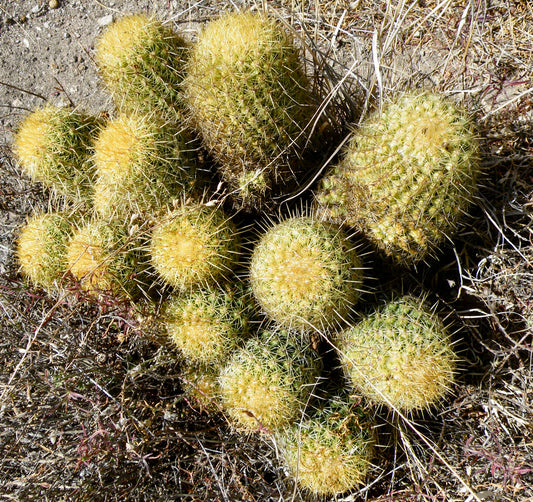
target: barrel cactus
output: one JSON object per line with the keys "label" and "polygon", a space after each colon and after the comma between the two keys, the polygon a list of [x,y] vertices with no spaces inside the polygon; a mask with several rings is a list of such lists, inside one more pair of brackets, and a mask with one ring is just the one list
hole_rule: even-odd
{"label": "barrel cactus", "polygon": [[185,128],[180,130],[163,123],[156,115],[131,113],[120,115],[106,124],[101,130],[95,143],[93,160],[97,175],[94,197],[94,208],[101,219],[126,219],[134,215],[150,215],[170,207],[173,200],[182,198],[194,186],[195,166],[195,157],[190,137]]}
{"label": "barrel cactus", "polygon": [[338,326],[349,314],[353,304],[358,300],[362,286],[363,276],[362,261],[353,243],[349,241],[345,233],[335,226],[321,222],[311,217],[293,217],[274,226],[261,236],[254,249],[250,267],[250,279],[254,295],[264,312],[281,326],[302,331],[326,331]]}
{"label": "barrel cactus", "polygon": [[477,141],[472,122],[457,106],[434,93],[406,94],[386,105],[381,113],[370,118],[354,133],[339,164],[323,179],[316,196],[321,213],[328,219],[351,226],[363,232],[375,246],[398,263],[412,266],[434,254],[440,245],[456,230],[461,219],[470,206],[480,173]]}
{"label": "barrel cactus", "polygon": [[34,181],[41,182],[56,193],[76,202],[85,202],[92,197],[94,178],[94,169],[92,163],[92,145],[101,122],[98,118],[83,113],[67,107],[59,107],[52,105],[47,105],[34,111],[26,117],[16,132],[14,143],[14,152],[26,174]]}
{"label": "barrel cactus", "polygon": [[180,291],[213,285],[229,277],[239,258],[240,240],[236,227],[223,211],[217,207],[196,203],[185,203],[163,216],[156,225],[152,233],[149,250],[153,267],[162,280]]}
{"label": "barrel cactus", "polygon": [[193,363],[201,364],[222,363],[229,355],[247,336],[249,330],[250,306],[249,300],[239,286],[232,284],[221,286],[213,286],[192,291],[186,294],[177,294],[166,303],[161,321],[171,343],[182,351],[185,357]]}
{"label": "barrel cactus", "polygon": [[140,258],[137,251],[138,245],[133,237],[128,235],[123,227],[113,223],[109,223],[102,220],[92,220],[79,226],[73,233],[67,244],[67,270],[80,285],[81,289],[96,297],[106,294],[127,298],[136,296],[140,291],[140,284],[137,280],[141,274]]}
{"label": "barrel cactus", "polygon": [[220,380],[220,388],[223,405],[238,429],[252,431],[264,429],[275,430],[285,426],[297,418],[303,409],[321,370],[317,354],[308,346],[302,344],[300,338],[293,337],[285,331],[264,331],[257,337],[251,338],[244,347],[236,351],[221,373]]}
{"label": "barrel cactus", "polygon": [[22,273],[35,284],[51,292],[58,289],[66,271],[66,246],[73,230],[72,217],[66,213],[52,212],[54,213],[37,213],[31,216],[21,229],[18,236],[16,254]]}
{"label": "barrel cactus", "polygon": [[309,82],[301,63],[300,55],[290,36],[273,20],[262,14],[247,12],[237,12],[224,15],[206,26],[192,50],[185,86],[186,101],[192,122],[200,133],[206,147],[219,163],[222,176],[228,183],[239,204],[256,207],[275,186],[286,188],[297,181],[298,159],[309,138],[309,126],[316,107],[309,89]]}
{"label": "barrel cactus", "polygon": [[338,348],[344,369],[349,380],[354,387],[372,402],[390,407],[401,412],[421,410],[429,407],[443,397],[449,390],[453,382],[456,365],[456,359],[446,326],[434,309],[427,306],[424,300],[410,295],[406,295],[392,300],[344,331],[339,338]]}
{"label": "barrel cactus", "polygon": [[341,494],[363,483],[370,469],[374,448],[373,424],[369,413],[362,404],[357,404],[348,398],[333,398],[320,409],[287,427],[277,434],[277,441],[281,449],[283,458],[291,474],[301,487],[315,495],[330,496]]}
{"label": "barrel cactus", "polygon": [[168,26],[153,17],[142,14],[137,14],[123,17],[108,27],[97,41],[96,48],[96,60],[99,71],[119,110],[123,112],[151,113],[155,112],[166,120],[174,122],[181,120],[183,107],[182,84],[185,72],[184,68],[189,54],[189,44]]}

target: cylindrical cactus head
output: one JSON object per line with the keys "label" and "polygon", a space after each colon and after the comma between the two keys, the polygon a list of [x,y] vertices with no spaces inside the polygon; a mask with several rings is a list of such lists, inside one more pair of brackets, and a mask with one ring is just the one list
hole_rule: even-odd
{"label": "cylindrical cactus head", "polygon": [[308,80],[302,67],[299,53],[290,37],[275,21],[262,14],[247,12],[237,12],[224,15],[206,26],[192,50],[185,85],[186,101],[192,122],[200,132],[206,147],[219,163],[222,175],[243,205],[253,205],[260,202],[273,187],[292,186],[297,180],[297,161],[305,144],[309,141],[309,133],[305,131],[316,108],[308,88]]}
{"label": "cylindrical cactus head", "polygon": [[332,225],[318,221],[310,217],[294,217],[277,224],[261,236],[253,251],[250,268],[250,279],[254,295],[264,312],[281,326],[302,331],[327,330],[339,325],[346,317],[359,297],[363,279],[362,262],[356,250],[343,231]]}
{"label": "cylindrical cactus head", "polygon": [[228,284],[220,287],[216,286],[195,290],[186,294],[173,296],[167,303],[161,319],[170,342],[181,350],[184,355],[189,361],[200,364],[221,363],[238,345],[247,336],[249,329],[250,300],[244,293],[242,287]]}
{"label": "cylindrical cactus head", "polygon": [[124,219],[134,214],[143,215],[156,212],[171,205],[173,199],[181,197],[192,188],[195,174],[195,158],[194,149],[189,133],[184,129],[177,131],[175,127],[164,124],[154,114],[132,114],[121,114],[115,119],[108,122],[101,130],[95,143],[93,159],[97,175],[94,198],[95,210],[102,219],[120,218]]}
{"label": "cylindrical cactus head", "polygon": [[370,468],[374,449],[373,423],[364,407],[346,399],[332,399],[326,406],[300,421],[295,422],[277,434],[277,439],[282,451],[282,455],[292,475],[301,487],[316,495],[329,496],[340,494],[354,488],[363,483]]}
{"label": "cylindrical cactus head", "polygon": [[453,381],[456,364],[456,358],[449,338],[448,329],[435,310],[428,307],[422,299],[408,295],[390,301],[356,324],[344,331],[340,336],[338,347],[342,363],[346,373],[353,386],[367,398],[377,404],[383,404],[401,412],[421,410],[429,407],[443,397],[448,391]]}
{"label": "cylindrical cactus head", "polygon": [[320,364],[317,354],[308,346],[303,345],[300,338],[291,336],[285,331],[263,331],[259,337],[251,338],[242,349],[238,349],[221,373],[220,382],[223,405],[234,422],[237,428],[250,431],[265,429],[274,430],[285,426],[297,417],[305,405],[320,372]]}
{"label": "cylindrical cactus head", "polygon": [[67,245],[67,269],[79,283],[82,289],[92,295],[109,294],[127,297],[136,294],[136,285],[134,276],[140,272],[135,251],[135,247],[123,228],[100,220],[87,222],[75,230]]}
{"label": "cylindrical cactus head", "polygon": [[317,193],[319,208],[326,218],[352,226],[362,231],[373,244],[396,262],[410,266],[431,256],[448,236],[452,235],[471,203],[480,173],[478,154],[478,143],[471,120],[451,102],[431,93],[405,95],[384,106],[382,113],[374,115],[355,132],[344,153],[343,160],[322,181]]}
{"label": "cylindrical cactus head", "polygon": [[121,18],[107,28],[99,39],[96,46],[96,61],[102,78],[113,96],[117,108],[122,111],[151,112],[155,111],[166,119],[172,121],[180,120],[183,101],[181,89],[185,65],[189,52],[188,43],[168,26],[154,18],[143,14],[137,14]]}
{"label": "cylindrical cactus head", "polygon": [[153,230],[150,245],[151,262],[155,270],[165,283],[181,290],[213,285],[224,279],[229,278],[232,270],[238,261],[240,245],[240,239],[235,226],[222,210],[216,207],[193,203],[191,204],[183,203],[180,207],[164,216]]}
{"label": "cylindrical cactus head", "polygon": [[66,253],[66,244],[73,230],[71,217],[63,213],[44,213],[32,215],[20,231],[17,241],[16,253],[22,273],[30,279],[33,283],[50,291],[57,289],[66,271],[65,263]]}
{"label": "cylindrical cactus head", "polygon": [[100,122],[97,118],[75,111],[69,108],[46,105],[28,115],[18,128],[14,143],[14,152],[26,174],[34,181],[41,182],[56,193],[78,202],[88,200],[92,194],[94,178],[94,172],[91,161],[92,147]]}

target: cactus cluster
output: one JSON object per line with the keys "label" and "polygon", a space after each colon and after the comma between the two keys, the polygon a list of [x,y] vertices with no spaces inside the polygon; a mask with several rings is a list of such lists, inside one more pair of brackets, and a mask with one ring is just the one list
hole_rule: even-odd
{"label": "cactus cluster", "polygon": [[[20,232],[16,252],[23,274],[37,285],[54,293],[69,279],[98,300],[103,292],[135,301],[142,292],[156,330],[184,361],[183,390],[208,409],[224,410],[236,430],[271,432],[280,446],[289,471],[306,490],[322,496],[351,490],[366,479],[374,453],[369,407],[376,405],[403,412],[421,411],[437,403],[452,385],[457,360],[444,322],[421,298],[408,295],[391,300],[367,315],[354,316],[366,277],[358,245],[346,227],[359,231],[397,265],[414,265],[429,258],[457,227],[472,198],[479,175],[478,149],[471,121],[456,106],[432,93],[407,94],[385,106],[382,113],[370,117],[353,135],[337,166],[320,181],[311,209],[305,216],[275,215],[273,197],[277,191],[287,194],[302,178],[302,158],[313,141],[309,131],[317,106],[298,50],[291,37],[267,15],[242,12],[225,15],[207,25],[191,45],[168,26],[146,15],[127,16],[108,27],[95,48],[98,69],[117,106],[110,118],[91,117],[67,108],[45,107],[29,115],[17,132],[14,151],[27,174],[76,203],[54,213],[34,215]],[[338,359],[354,392],[363,397],[325,400],[317,409],[314,391],[322,374],[321,339],[338,347]],[[200,170],[221,184],[215,188],[199,179]],[[200,141],[210,155],[197,156]],[[234,210],[242,206],[262,213]]]}

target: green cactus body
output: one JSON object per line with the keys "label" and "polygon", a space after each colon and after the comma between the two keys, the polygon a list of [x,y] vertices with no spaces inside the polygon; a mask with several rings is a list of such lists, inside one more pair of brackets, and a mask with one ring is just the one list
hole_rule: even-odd
{"label": "green cactus body", "polygon": [[183,204],[175,210],[167,214],[155,227],[151,237],[150,252],[152,265],[164,282],[182,291],[212,285],[228,277],[239,259],[240,239],[235,226],[221,209],[198,204],[189,205]]}
{"label": "green cactus body", "polygon": [[175,296],[167,303],[162,320],[169,339],[175,346],[179,348],[189,361],[202,364],[221,363],[234,350],[247,334],[249,330],[248,326],[250,305],[249,299],[244,295],[241,287],[227,285],[223,287],[212,287],[205,289],[195,290],[186,294]]}
{"label": "green cactus body", "polygon": [[355,388],[371,401],[391,407],[400,411],[420,410],[430,406],[444,396],[453,382],[456,359],[446,327],[438,315],[424,304],[423,300],[408,295],[391,301],[341,334],[338,348],[345,371]]}
{"label": "green cactus body", "polygon": [[58,290],[61,281],[66,271],[65,263],[66,255],[66,244],[72,232],[72,219],[69,215],[61,213],[44,213],[33,215],[20,231],[17,241],[17,248],[16,253],[22,273],[26,276],[35,284],[51,292]]}
{"label": "green cactus body", "polygon": [[135,278],[141,274],[138,255],[135,250],[138,246],[133,238],[127,235],[126,230],[117,224],[110,224],[101,220],[87,222],[76,230],[68,242],[66,255],[67,269],[80,284],[81,288],[93,296],[98,296],[102,294],[111,294],[121,297],[129,297],[136,296],[139,292],[139,284]]}
{"label": "green cactus body", "polygon": [[107,28],[98,41],[96,47],[96,60],[102,78],[113,96],[117,108],[123,112],[151,113],[155,111],[166,120],[173,122],[180,121],[183,107],[182,86],[185,70],[185,66],[190,50],[187,42],[158,20],[142,14],[137,14],[120,19]]}
{"label": "green cactus body", "polygon": [[281,448],[283,457],[292,475],[301,487],[316,495],[329,496],[340,494],[354,488],[363,483],[370,468],[374,449],[373,425],[367,413],[362,406],[356,405],[347,401],[331,400],[327,406],[301,421],[296,422],[283,430],[276,437]]}
{"label": "green cactus body", "polygon": [[479,177],[478,146],[471,122],[455,105],[434,94],[406,95],[385,107],[381,114],[369,119],[354,135],[344,153],[344,158],[322,182],[317,193],[317,199],[322,213],[329,219],[347,224],[360,230],[380,249],[399,263],[412,265],[431,256],[443,241],[454,232],[460,219],[468,209]]}
{"label": "green cactus body", "polygon": [[301,340],[290,336],[284,331],[275,332],[265,331],[259,337],[250,339],[243,348],[236,351],[221,373],[220,384],[223,405],[239,429],[253,431],[264,428],[274,430],[287,425],[299,415],[313,389],[313,385],[317,380],[320,370],[320,365],[318,357],[311,348],[302,345]]}
{"label": "green cactus body", "polygon": [[94,171],[91,161],[92,145],[101,122],[97,118],[74,111],[72,109],[47,105],[30,113],[19,127],[14,140],[14,151],[24,171],[32,180],[41,182],[56,193],[76,202],[84,202],[91,199],[93,189]]}
{"label": "green cactus body", "polygon": [[309,137],[304,131],[315,111],[308,85],[308,80],[302,68],[299,53],[289,36],[265,15],[241,12],[228,14],[208,24],[192,50],[185,86],[186,99],[192,121],[200,133],[208,150],[219,162],[222,175],[234,190],[237,197],[245,205],[255,204],[262,200],[267,192],[275,186],[289,186],[296,181],[296,161]]}
{"label": "green cactus body", "polygon": [[306,331],[317,329],[323,331],[338,326],[349,313],[353,305],[358,299],[363,278],[361,260],[353,245],[342,231],[332,225],[318,221],[310,217],[299,217],[289,219],[273,227],[262,236],[253,251],[250,269],[250,277],[253,293],[264,312],[283,327]]}
{"label": "green cactus body", "polygon": [[102,129],[95,143],[94,162],[98,177],[95,185],[94,202],[95,210],[102,219],[125,219],[133,214],[148,215],[171,206],[172,200],[182,196],[193,188],[195,171],[195,158],[190,138],[185,130],[178,132],[173,128],[163,124],[154,115],[122,114],[117,118],[111,121]]}

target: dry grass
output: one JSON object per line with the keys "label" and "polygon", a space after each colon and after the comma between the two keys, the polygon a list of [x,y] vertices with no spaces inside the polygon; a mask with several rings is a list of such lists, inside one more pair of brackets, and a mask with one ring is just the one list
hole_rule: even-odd
{"label": "dry grass", "polygon": [[[410,417],[379,414],[381,448],[368,485],[338,500],[397,501],[533,501],[533,262],[531,214],[533,192],[533,1],[445,0],[330,1],[302,2],[282,0],[265,4],[301,34],[332,89],[339,89],[330,99],[338,103],[343,92],[364,98],[358,106],[344,106],[338,115],[340,127],[348,117],[355,121],[403,89],[431,88],[451,96],[475,114],[482,145],[485,176],[477,204],[459,236],[431,266],[391,279],[385,273],[378,274],[384,286],[427,287],[452,316],[458,329],[455,336],[463,361],[453,394],[433,412]],[[0,244],[9,248],[7,267],[0,280],[0,495],[7,500],[215,500],[225,501],[314,500],[287,479],[275,448],[261,436],[243,437],[232,432],[222,415],[210,415],[184,396],[180,382],[181,362],[174,352],[137,333],[135,312],[130,305],[114,302],[94,306],[75,299],[53,299],[22,281],[12,257],[13,226],[34,208],[48,204],[45,194],[22,179],[5,145],[0,153],[0,204],[2,231]],[[192,8],[184,17],[194,27],[200,19]]]}

